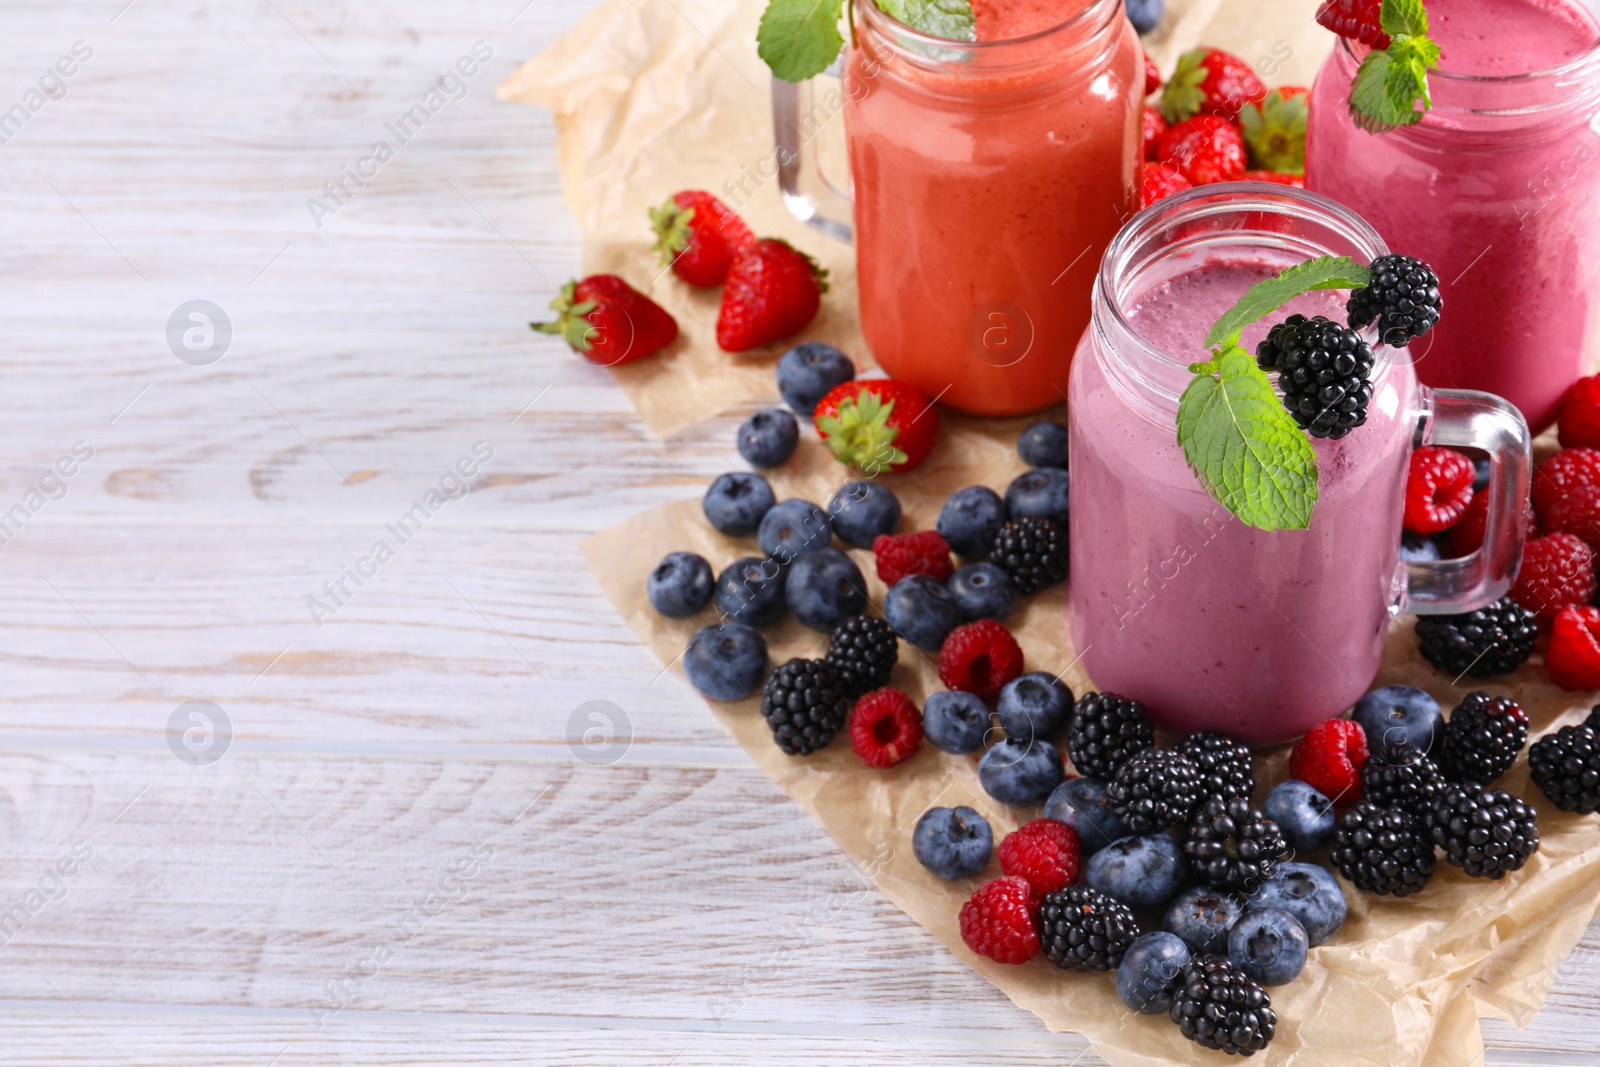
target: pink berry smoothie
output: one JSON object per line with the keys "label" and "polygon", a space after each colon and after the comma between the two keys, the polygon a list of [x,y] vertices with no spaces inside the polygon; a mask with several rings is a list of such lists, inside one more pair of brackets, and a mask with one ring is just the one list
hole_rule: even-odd
{"label": "pink berry smoothie", "polygon": [[1429,386],[1477,389],[1501,395],[1517,405],[1536,432],[1553,421],[1557,401],[1571,381],[1593,370],[1600,348],[1600,26],[1590,11],[1569,0],[1428,0],[1431,34],[1442,48],[1441,69],[1431,77],[1434,107],[1419,124],[1376,136],[1357,129],[1348,116],[1346,100],[1363,47],[1338,44],[1317,77],[1311,100],[1306,173],[1307,187],[1343,203],[1368,220],[1395,251],[1428,261],[1440,276],[1444,307],[1439,327],[1410,346],[1418,375]]}
{"label": "pink berry smoothie", "polygon": [[[1348,708],[1369,686],[1379,667],[1391,611],[1405,593],[1405,571],[1398,558],[1404,483],[1418,399],[1414,372],[1380,347],[1367,423],[1339,441],[1313,439],[1320,465],[1320,494],[1308,530],[1263,532],[1237,521],[1198,485],[1175,438],[1176,391],[1187,378],[1160,366],[1161,357],[1180,364],[1207,358],[1201,342],[1211,323],[1253,283],[1302,258],[1247,247],[1178,254],[1121,305],[1129,326],[1155,353],[1114,349],[1138,348],[1138,341],[1090,328],[1075,355],[1070,414],[1072,494],[1069,622],[1074,645],[1097,687],[1144,701],[1157,724],[1174,731],[1219,730],[1253,743],[1279,743]],[[1252,352],[1270,324],[1294,312],[1342,319],[1343,292],[1308,293],[1244,332],[1244,345]],[[1149,388],[1151,367],[1166,374],[1169,391]]]}

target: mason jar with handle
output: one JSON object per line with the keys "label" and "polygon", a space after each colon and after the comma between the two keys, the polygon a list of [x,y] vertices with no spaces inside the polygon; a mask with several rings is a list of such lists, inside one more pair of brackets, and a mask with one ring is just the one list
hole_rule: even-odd
{"label": "mason jar with handle", "polygon": [[822,232],[856,244],[861,325],[867,345],[884,370],[956,409],[984,415],[1009,415],[1048,407],[1064,397],[1073,349],[1089,318],[1095,265],[1108,242],[1137,206],[1135,175],[1141,153],[1142,53],[1120,0],[1085,0],[1055,27],[1010,40],[964,42],[921,33],[864,0],[853,5],[853,38],[842,60],[840,89],[850,168],[850,181],[831,185],[816,166],[814,136],[830,111],[808,84],[772,83],[780,187],[790,211]]}
{"label": "mason jar with handle", "polygon": [[[1069,626],[1076,652],[1098,688],[1143,701],[1156,723],[1177,732],[1211,729],[1253,743],[1283,742],[1346,710],[1369,688],[1379,669],[1391,619],[1402,613],[1458,613],[1490,604],[1508,590],[1521,557],[1531,444],[1526,424],[1512,404],[1483,392],[1429,389],[1418,383],[1407,349],[1382,346],[1371,329],[1362,336],[1374,346],[1373,392],[1365,423],[1340,439],[1313,439],[1321,484],[1307,529],[1266,531],[1245,525],[1198,485],[1175,436],[1176,411],[1193,363],[1208,359],[1202,341],[1211,325],[1251,284],[1296,262],[1336,254],[1367,262],[1388,251],[1378,233],[1348,209],[1314,193],[1253,183],[1203,186],[1159,202],[1137,215],[1107,249],[1094,293],[1093,321],[1076,354],[1070,392],[1072,503]],[[1491,458],[1484,546],[1465,558],[1409,564],[1398,558],[1410,452],[1423,443],[1482,449]],[[1343,321],[1344,292],[1309,292],[1245,331],[1243,345],[1251,351],[1273,323],[1295,312]]]}

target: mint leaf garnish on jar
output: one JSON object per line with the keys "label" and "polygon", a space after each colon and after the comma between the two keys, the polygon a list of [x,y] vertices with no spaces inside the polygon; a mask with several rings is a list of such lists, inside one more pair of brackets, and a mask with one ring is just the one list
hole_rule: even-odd
{"label": "mint leaf garnish on jar", "polygon": [[[780,80],[803,82],[823,72],[837,57],[844,43],[838,26],[845,0],[769,0],[757,30],[758,54]],[[969,0],[875,0],[879,9],[919,31],[953,40],[975,41],[974,17]]]}
{"label": "mint leaf garnish on jar", "polygon": [[1379,17],[1382,30],[1390,39],[1387,49],[1372,49],[1363,59],[1353,81],[1348,103],[1352,119],[1357,126],[1374,134],[1417,123],[1432,106],[1427,72],[1438,69],[1441,48],[1428,35],[1428,16],[1422,0],[1383,0]]}

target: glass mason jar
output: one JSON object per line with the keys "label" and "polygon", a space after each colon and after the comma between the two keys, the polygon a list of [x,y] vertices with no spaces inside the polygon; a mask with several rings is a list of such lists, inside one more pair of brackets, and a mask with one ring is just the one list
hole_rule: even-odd
{"label": "glass mason jar", "polygon": [[1306,186],[1347,205],[1369,221],[1395,250],[1429,262],[1440,277],[1444,308],[1439,326],[1413,344],[1419,377],[1432,386],[1482,389],[1510,399],[1537,431],[1553,422],[1557,403],[1569,383],[1592,370],[1600,349],[1600,47],[1548,71],[1510,76],[1465,76],[1437,70],[1430,78],[1433,107],[1419,123],[1375,136],[1360,130],[1351,121],[1346,103],[1359,58],[1349,42],[1340,39],[1315,79],[1310,105],[1306,166]]}
{"label": "glass mason jar", "polygon": [[[1307,530],[1261,531],[1236,520],[1199,486],[1175,438],[1177,400],[1192,377],[1186,364],[1208,358],[1200,344],[1211,323],[1253,282],[1294,262],[1329,253],[1369,261],[1387,250],[1378,234],[1352,211],[1313,193],[1253,183],[1201,187],[1158,202],[1137,215],[1111,244],[1100,266],[1091,326],[1077,350],[1069,393],[1072,493],[1069,625],[1074,646],[1097,687],[1145,702],[1154,721],[1173,731],[1216,730],[1253,743],[1283,742],[1353,705],[1378,672],[1390,619],[1402,612],[1449,613],[1483,607],[1506,592],[1520,560],[1531,448],[1527,427],[1513,406],[1488,394],[1420,387],[1405,352],[1375,343],[1372,398],[1366,423],[1341,440],[1312,439],[1320,470],[1320,492]],[[1407,565],[1399,560],[1405,479],[1411,450],[1423,442],[1483,449],[1492,457],[1485,545],[1469,557]],[[1251,352],[1270,324],[1289,313],[1340,315],[1344,293],[1309,293],[1244,332]]]}
{"label": "glass mason jar", "polygon": [[[854,41],[843,61],[842,99],[851,181],[847,196],[829,188],[803,150],[831,108],[815,101],[812,88],[774,81],[774,122],[781,188],[797,217],[856,244],[861,324],[867,345],[885,371],[960,410],[987,415],[1016,414],[1058,404],[1064,394],[1073,349],[1089,318],[1089,296],[1099,255],[1137,205],[1135,174],[1141,151],[1143,72],[1139,43],[1119,0],[1087,0],[1055,28],[1005,42],[956,42],[915,31],[865,0],[854,5]],[[846,206],[853,212],[853,226],[842,221]]]}

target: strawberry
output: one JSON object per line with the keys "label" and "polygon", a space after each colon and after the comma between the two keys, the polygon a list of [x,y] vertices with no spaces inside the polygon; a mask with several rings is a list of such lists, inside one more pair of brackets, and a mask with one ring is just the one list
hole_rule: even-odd
{"label": "strawberry", "polygon": [[1192,117],[1173,125],[1161,138],[1158,144],[1158,157],[1174,164],[1181,175],[1195,186],[1240,179],[1246,168],[1246,153],[1243,139],[1238,129],[1225,119],[1212,113]]}
{"label": "strawberry", "polygon": [[1147,96],[1159,89],[1163,84],[1159,68],[1147,52],[1140,48],[1143,60],[1145,85],[1145,95]]}
{"label": "strawberry", "polygon": [[1177,172],[1175,166],[1170,163],[1142,162],[1139,168],[1138,175],[1140,207],[1146,207],[1163,198],[1193,187],[1192,183]]}
{"label": "strawberry", "polygon": [[556,321],[529,323],[534,331],[563,337],[572,348],[594,364],[605,366],[616,366],[645,358],[671,343],[678,335],[678,325],[669,313],[615,275],[601,274],[568,283],[549,306],[559,315]]}
{"label": "strawberry", "polygon": [[1245,105],[1238,115],[1251,165],[1260,169],[1299,174],[1304,172],[1308,105],[1307,90],[1297,87],[1271,90],[1260,102]]}
{"label": "strawberry", "polygon": [[1243,60],[1229,53],[1209,47],[1198,47],[1183,53],[1164,89],[1161,104],[1164,118],[1170,123],[1178,123],[1198,114],[1215,114],[1232,121],[1246,104],[1262,100],[1267,94],[1266,87]]}
{"label": "strawberry", "polygon": [[691,285],[709,288],[722,284],[737,253],[755,239],[741,218],[713,195],[705,191],[691,190],[677,192],[659,207],[650,209],[649,218],[656,235],[656,246],[663,265],[670,265],[679,278]]}
{"label": "strawberry", "polygon": [[1324,0],[1317,11],[1315,19],[1317,23],[1343,37],[1361,42],[1379,50],[1388,49],[1391,38],[1382,30],[1380,19],[1382,0]]}
{"label": "strawberry", "polygon": [[716,330],[718,345],[727,352],[741,352],[798,332],[811,322],[819,310],[821,293],[827,290],[827,272],[808,256],[782,240],[766,238],[751,242],[738,253],[727,274]]}
{"label": "strawberry", "polygon": [[1153,161],[1157,159],[1156,152],[1160,137],[1168,127],[1159,110],[1147,104],[1143,110],[1142,129],[1143,159]]}
{"label": "strawberry", "polygon": [[1270,170],[1247,170],[1241,175],[1240,180],[1249,181],[1256,181],[1280,184],[1298,188],[1304,188],[1304,180],[1301,175]]}
{"label": "strawberry", "polygon": [[939,432],[938,412],[921,391],[906,383],[890,379],[867,379],[843,383],[830,390],[817,405],[813,417],[818,432],[839,461],[856,468],[870,477],[882,472],[901,473],[914,469],[928,456]]}

